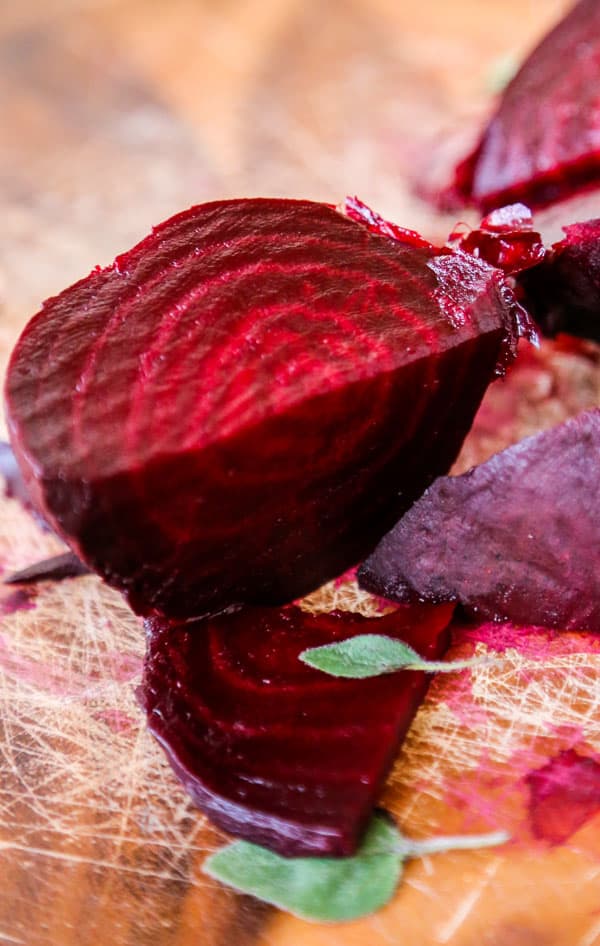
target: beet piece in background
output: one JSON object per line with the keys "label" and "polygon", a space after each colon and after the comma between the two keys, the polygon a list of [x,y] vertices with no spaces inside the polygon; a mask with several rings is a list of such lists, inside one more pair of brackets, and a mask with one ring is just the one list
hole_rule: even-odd
{"label": "beet piece in background", "polygon": [[396,601],[458,602],[471,614],[483,618],[569,630],[600,630],[600,409],[586,411],[559,426],[518,443],[461,476],[439,478],[384,539],[358,571],[361,586]]}
{"label": "beet piece in background", "polygon": [[526,306],[545,335],[554,336],[562,332],[600,342],[600,218],[564,226],[565,238],[554,244],[542,264],[520,275],[519,280]]}
{"label": "beet piece in background", "polygon": [[364,680],[339,680],[307,666],[299,658],[300,651],[366,633],[380,633],[410,643],[424,658],[440,658],[449,643],[446,631],[454,608],[421,606],[403,608],[378,619],[347,612],[311,614],[293,606],[282,609],[250,608],[215,618],[178,624],[161,619],[148,619],[145,673],[141,696],[151,730],[162,745],[174,769],[195,803],[225,830],[288,856],[351,855],[356,847],[396,753],[427,690],[429,677],[423,672],[407,671]]}
{"label": "beet piece in background", "polygon": [[81,559],[125,595],[137,613],[184,617],[212,613],[238,603],[281,604],[303,595],[362,559],[433,479],[452,464],[489,382],[515,354],[520,311],[500,272],[463,253],[437,255],[431,246],[415,246],[376,234],[327,205],[304,201],[251,199],[214,202],[189,209],[160,225],[135,248],[49,301],[23,332],[9,364],[6,390],[11,439],[33,500]]}
{"label": "beet piece in background", "polygon": [[534,207],[547,205],[586,186],[600,181],[600,3],[596,0],[580,0],[531,53],[503,93],[496,111],[474,152],[456,168],[454,181],[448,191],[440,196],[440,203],[450,206],[469,202],[485,210],[520,200]]}

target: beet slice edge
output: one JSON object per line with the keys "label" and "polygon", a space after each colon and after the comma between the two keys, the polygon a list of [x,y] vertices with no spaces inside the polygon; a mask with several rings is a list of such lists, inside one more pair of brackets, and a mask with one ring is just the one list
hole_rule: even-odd
{"label": "beet slice edge", "polygon": [[225,830],[288,856],[314,855],[345,856],[354,852],[396,752],[428,687],[427,674],[408,670],[382,678],[358,681],[335,679],[307,666],[297,658],[302,650],[370,631],[404,640],[427,658],[440,657],[445,650],[452,607],[407,607],[379,619],[346,612],[314,615],[291,606],[281,609],[251,608],[205,620],[177,624],[158,618],[147,620],[147,651],[141,699],[147,713],[149,727],[164,748],[175,772],[196,804]]}

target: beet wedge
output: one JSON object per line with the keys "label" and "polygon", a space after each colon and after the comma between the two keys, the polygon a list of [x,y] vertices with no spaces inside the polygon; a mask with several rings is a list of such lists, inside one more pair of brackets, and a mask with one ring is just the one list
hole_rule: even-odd
{"label": "beet wedge", "polygon": [[543,39],[526,60],[503,94],[496,111],[473,154],[457,167],[453,184],[441,199],[444,204],[471,202],[485,210],[521,200],[533,207],[551,203],[593,183],[600,184],[600,3],[596,0],[580,0],[562,21]]}
{"label": "beet wedge", "polygon": [[298,598],[362,559],[399,516],[454,459],[487,386],[515,352],[518,308],[500,272],[465,254],[437,251],[381,236],[329,206],[306,201],[250,199],[198,205],[162,224],[135,248],[46,303],[21,336],[9,366],[6,391],[11,439],[30,493],[45,516],[84,562],[125,594],[136,612],[181,617],[205,615],[242,603],[277,605]]}
{"label": "beet wedge", "polygon": [[562,332],[600,342],[600,219],[594,219],[564,227],[565,238],[554,244],[542,264],[520,275],[519,283],[524,293],[528,309],[545,335],[554,336]]}
{"label": "beet wedge", "polygon": [[462,476],[439,478],[378,546],[359,571],[359,583],[365,588],[397,601],[458,602],[470,613],[482,618],[569,630],[600,631],[600,408],[579,414],[576,418],[506,449]]}
{"label": "beet wedge", "polygon": [[447,645],[447,628],[453,608],[420,606],[403,608],[379,619],[346,612],[313,615],[294,606],[281,609],[251,608],[200,621],[177,624],[161,618],[147,619],[147,652],[142,696],[150,728],[163,747],[175,771],[197,805],[225,830],[287,856],[353,854],[396,752],[429,686],[424,672],[405,671],[367,680],[337,680],[300,662],[299,655],[306,648],[340,640],[372,630],[407,642],[428,659],[441,656]]}

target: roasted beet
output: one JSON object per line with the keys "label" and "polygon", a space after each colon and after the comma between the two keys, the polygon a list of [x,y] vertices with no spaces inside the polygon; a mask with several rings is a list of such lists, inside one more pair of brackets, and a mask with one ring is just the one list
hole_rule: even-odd
{"label": "roasted beet", "polygon": [[521,275],[519,282],[524,292],[528,308],[546,335],[552,336],[563,332],[600,342],[600,218],[564,227],[566,237],[554,245],[542,264]]}
{"label": "roasted beet", "polygon": [[457,167],[454,184],[444,199],[448,203],[466,200],[486,209],[521,200],[530,205],[539,206],[550,203],[592,182],[600,182],[600,3],[596,0],[580,0],[564,19],[547,35],[527,59],[506,89],[495,113],[474,153]]}
{"label": "roasted beet", "polygon": [[458,601],[471,613],[481,617],[565,629],[600,631],[600,506],[600,409],[588,411],[553,429],[524,440],[462,476],[439,478],[380,544],[359,571],[360,584],[395,601]]}
{"label": "roasted beet", "polygon": [[35,502],[79,556],[123,593],[138,613],[196,617],[242,603],[280,604],[304,594],[361,559],[426,486],[452,463],[488,383],[515,350],[517,310],[500,272],[463,253],[445,253],[378,235],[329,206],[305,201],[255,199],[217,202],[194,207],[164,223],[132,250],[47,302],[19,340],[7,373],[7,404],[13,445]]}
{"label": "roasted beet", "polygon": [[395,754],[425,693],[428,679],[423,672],[407,671],[365,680],[337,680],[299,661],[300,651],[370,631],[403,640],[430,659],[442,654],[447,644],[445,631],[453,608],[419,606],[372,619],[346,612],[312,615],[293,606],[282,609],[252,608],[206,620],[176,624],[160,618],[147,620],[147,655],[142,693],[150,728],[162,744],[177,775],[198,806],[227,831],[287,855],[349,855],[354,851]]}
{"label": "roasted beet", "polygon": [[546,252],[539,233],[534,231],[531,210],[522,204],[515,204],[495,210],[484,218],[478,228],[472,229],[460,226],[449,236],[449,245],[458,248],[479,258],[502,270],[507,275],[516,275],[537,265],[544,259]]}

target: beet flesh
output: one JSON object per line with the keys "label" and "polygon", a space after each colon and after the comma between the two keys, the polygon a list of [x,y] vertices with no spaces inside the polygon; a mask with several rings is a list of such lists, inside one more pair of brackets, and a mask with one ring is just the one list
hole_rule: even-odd
{"label": "beet flesh", "polygon": [[498,271],[463,253],[445,253],[378,235],[327,205],[301,201],[251,199],[216,202],[195,207],[163,223],[132,250],[50,300],[24,330],[11,359],[6,390],[10,436],[33,501],[80,558],[126,596],[136,612],[181,617],[206,615],[242,603],[277,605],[297,598],[359,561],[432,480],[452,464],[488,383],[515,351],[517,317],[514,299]]}
{"label": "beet flesh", "polygon": [[205,620],[177,624],[162,618],[147,619],[147,651],[142,697],[150,728],[163,747],[175,771],[196,804],[225,830],[288,856],[315,855],[352,855],[398,748],[428,687],[428,676],[422,672],[406,671],[367,680],[338,680],[300,662],[299,653],[305,649],[373,631],[406,641],[428,659],[441,656],[448,645],[446,630],[453,608],[420,606],[404,608],[378,619],[345,612],[312,615],[294,606],[281,609],[251,608]]}
{"label": "beet flesh", "polygon": [[520,203],[497,209],[485,217],[478,228],[465,231],[461,225],[449,236],[449,244],[475,256],[500,269],[508,276],[516,275],[540,264],[545,257],[546,253],[540,234],[533,229],[533,219],[530,209]]}
{"label": "beet flesh", "polygon": [[564,227],[565,238],[554,244],[543,263],[520,276],[519,281],[529,310],[544,333],[552,337],[561,332],[600,342],[600,219],[594,219]]}
{"label": "beet flesh", "polygon": [[458,602],[471,614],[484,618],[570,630],[600,631],[600,511],[597,499],[600,489],[600,408],[581,413],[576,418],[512,446],[462,476],[439,478],[385,538],[358,571],[361,586],[396,601]]}
{"label": "beet flesh", "polygon": [[532,206],[543,206],[600,180],[600,5],[597,0],[580,0],[552,31],[548,33],[525,61],[502,95],[497,109],[474,152],[456,168],[454,183],[442,199],[444,203],[471,202],[485,210],[521,200]]}

